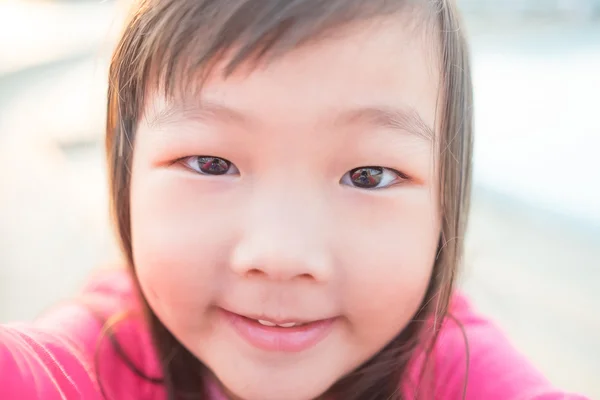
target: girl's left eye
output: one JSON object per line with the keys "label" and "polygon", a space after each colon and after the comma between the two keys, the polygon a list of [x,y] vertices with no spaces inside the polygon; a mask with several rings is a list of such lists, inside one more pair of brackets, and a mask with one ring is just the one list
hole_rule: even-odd
{"label": "girl's left eye", "polygon": [[346,173],[341,179],[340,183],[362,189],[379,189],[386,188],[400,182],[406,181],[408,177],[401,173],[387,168],[376,166],[366,166],[353,169]]}
{"label": "girl's left eye", "polygon": [[188,157],[182,160],[185,166],[203,175],[226,175],[239,174],[239,171],[235,165],[228,160],[219,157],[209,156],[191,156],[193,157]]}

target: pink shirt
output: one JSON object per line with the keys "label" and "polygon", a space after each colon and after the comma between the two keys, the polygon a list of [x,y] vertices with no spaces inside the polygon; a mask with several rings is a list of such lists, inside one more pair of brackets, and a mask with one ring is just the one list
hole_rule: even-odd
{"label": "pink shirt", "polygon": [[[103,340],[97,350],[97,344],[102,330],[102,320],[116,313],[132,308],[136,303],[132,282],[124,271],[111,271],[94,278],[83,292],[79,300],[60,306],[32,324],[0,326],[0,399],[44,400],[63,399],[103,399],[96,377],[98,370],[107,399],[165,400],[167,396],[161,386],[139,378],[118,356],[108,340]],[[451,306],[452,313],[463,325],[468,341],[470,357],[465,399],[508,400],[585,400],[584,396],[565,393],[555,388],[535,370],[525,358],[512,347],[497,327],[474,313],[464,296],[456,295]],[[457,400],[463,398],[467,359],[463,333],[456,323],[450,321],[443,326],[434,355],[436,381],[431,385],[433,392],[426,398]],[[129,319],[118,326],[117,337],[123,349],[136,366],[149,376],[160,377],[160,369],[154,354],[149,333],[140,319]],[[210,400],[224,400],[223,396],[215,389]],[[96,350],[99,354],[97,366],[94,357]],[[417,358],[413,364],[418,367],[419,363]],[[418,373],[415,367],[411,375]]]}

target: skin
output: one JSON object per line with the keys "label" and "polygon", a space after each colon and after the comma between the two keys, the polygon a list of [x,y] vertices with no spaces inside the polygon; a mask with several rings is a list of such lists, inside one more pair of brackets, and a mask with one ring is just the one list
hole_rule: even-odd
{"label": "skin", "polygon": [[[148,103],[137,134],[132,171],[131,206],[134,262],[141,289],[153,311],[178,340],[207,366],[232,397],[253,400],[304,400],[319,397],[337,380],[377,353],[405,327],[419,306],[429,282],[440,231],[439,209],[434,154],[436,110],[439,82],[430,43],[424,34],[397,19],[357,24],[332,37],[301,47],[258,69],[242,69],[226,79],[214,74],[206,83],[201,96],[172,103],[155,94]],[[294,320],[336,319],[326,337],[311,349],[294,353],[259,350],[244,340],[222,316],[221,308],[243,315],[262,315]],[[356,187],[346,174],[361,166],[380,166],[402,172],[404,179],[386,169],[387,186],[375,190]],[[227,174],[218,176],[201,174],[195,156],[221,157],[236,165]],[[404,118],[396,122],[383,110],[394,110]]]}

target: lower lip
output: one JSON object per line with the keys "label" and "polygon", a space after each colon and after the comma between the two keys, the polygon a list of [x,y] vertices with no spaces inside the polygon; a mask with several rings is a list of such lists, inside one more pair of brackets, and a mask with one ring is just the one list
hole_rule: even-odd
{"label": "lower lip", "polygon": [[256,321],[224,310],[225,317],[241,337],[245,339],[248,343],[257,348],[268,351],[287,352],[299,352],[304,351],[314,346],[324,339],[331,330],[334,319],[322,320],[299,326],[288,328],[264,326]]}

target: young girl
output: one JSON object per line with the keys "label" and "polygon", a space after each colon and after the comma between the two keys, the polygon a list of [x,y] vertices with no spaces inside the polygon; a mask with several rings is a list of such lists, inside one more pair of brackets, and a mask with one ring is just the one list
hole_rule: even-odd
{"label": "young girl", "polygon": [[113,209],[125,259],[123,268],[95,276],[76,302],[61,306],[32,325],[13,325],[0,328],[0,399],[243,399],[247,400],[372,399],[584,399],[552,388],[488,321],[474,314],[466,300],[452,290],[461,255],[469,202],[472,138],[471,80],[467,49],[454,4],[449,0],[147,0],[139,4],[114,53],[110,73],[106,142]]}

